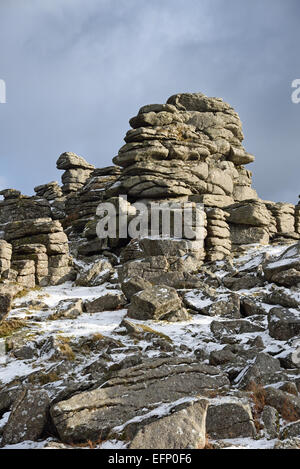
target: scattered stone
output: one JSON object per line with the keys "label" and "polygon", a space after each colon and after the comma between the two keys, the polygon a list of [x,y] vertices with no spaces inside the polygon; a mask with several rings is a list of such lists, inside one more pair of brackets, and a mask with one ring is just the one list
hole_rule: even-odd
{"label": "scattered stone", "polygon": [[300,317],[298,312],[294,312],[290,310],[282,308],[272,308],[269,313],[268,318],[268,325],[269,331],[269,335],[275,339],[284,341],[294,337],[299,336],[300,332]]}
{"label": "scattered stone", "polygon": [[47,414],[50,403],[47,392],[43,390],[25,389],[18,398],[13,406],[12,410],[7,423],[4,428],[1,446],[12,444],[16,444],[20,442],[28,440],[35,441],[41,436],[47,421]]}
{"label": "scattered stone", "polygon": [[294,422],[290,423],[284,427],[282,429],[280,432],[280,438],[281,440],[285,440],[295,438],[299,438],[300,440],[300,420],[296,421],[298,422]]}
{"label": "scattered stone", "polygon": [[50,319],[61,319],[59,318],[76,319],[83,311],[83,300],[81,299],[65,299],[60,301],[56,307],[54,312],[50,317]]}
{"label": "scattered stone", "polygon": [[240,334],[249,333],[260,332],[264,331],[264,328],[250,322],[246,320],[229,320],[227,321],[213,321],[210,326],[211,332],[216,336],[227,334],[235,334],[233,335]]}
{"label": "scattered stone", "polygon": [[278,413],[275,408],[272,407],[267,405],[263,409],[261,418],[264,425],[264,431],[266,436],[272,439],[274,439],[278,437],[279,429],[279,417]]}
{"label": "scattered stone", "polygon": [[129,301],[131,300],[132,296],[141,291],[148,289],[152,287],[151,283],[147,281],[142,278],[135,276],[126,280],[121,284],[121,288],[126,297]]}
{"label": "scattered stone", "polygon": [[137,293],[131,297],[131,302],[128,308],[128,317],[135,319],[146,320],[151,319],[170,320],[174,319],[181,320],[182,316],[185,320],[187,318],[187,314],[182,307],[182,302],[175,289],[163,285],[161,286],[155,286]]}
{"label": "scattered stone", "polygon": [[215,439],[251,437],[255,437],[256,433],[250,406],[251,405],[232,400],[227,402],[209,405],[206,420],[206,431],[210,438]]}
{"label": "scattered stone", "polygon": [[300,419],[300,398],[292,395],[281,390],[271,387],[265,387],[265,400],[266,404],[271,406],[275,408],[281,415],[285,420],[290,421],[295,421]]}
{"label": "scattered stone", "polygon": [[80,269],[79,274],[76,279],[76,285],[81,286],[97,286],[101,285],[110,279],[113,272],[113,268],[111,264],[107,259],[103,258],[104,259],[96,260],[94,263],[88,264],[86,268]]}
{"label": "scattered stone", "polygon": [[106,311],[113,311],[122,308],[126,304],[126,300],[123,294],[119,292],[111,292],[93,300],[84,302],[84,306],[85,310],[89,313],[94,313]]}

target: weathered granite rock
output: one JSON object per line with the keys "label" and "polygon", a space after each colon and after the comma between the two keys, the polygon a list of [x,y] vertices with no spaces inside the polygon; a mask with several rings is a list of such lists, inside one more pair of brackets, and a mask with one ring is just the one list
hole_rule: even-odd
{"label": "weathered granite rock", "polygon": [[279,340],[288,340],[294,337],[299,336],[300,332],[300,316],[299,312],[282,308],[272,308],[269,313],[268,318],[268,323],[269,333],[272,338]]}
{"label": "weathered granite rock", "polygon": [[138,430],[135,435],[131,435],[127,430],[126,435],[130,436],[131,441],[128,449],[203,449],[206,441],[206,428],[205,423],[208,404],[207,400],[202,399],[182,404],[178,410],[173,408],[171,414],[154,420]]}
{"label": "weathered granite rock", "polygon": [[143,320],[152,319],[167,319],[173,316],[177,317],[177,313],[181,317],[184,312],[182,312],[182,302],[175,289],[162,285],[160,286],[155,286],[144,290],[137,293],[131,297],[131,302],[128,308],[128,317],[130,318]]}
{"label": "weathered granite rock", "polygon": [[83,286],[97,286],[102,284],[108,280],[111,276],[113,272],[113,268],[112,265],[107,258],[101,258],[103,259],[98,259],[93,262],[89,262],[84,268],[80,269],[79,273],[76,279],[76,285]]}
{"label": "weathered granite rock", "polygon": [[114,292],[108,293],[93,300],[87,301],[84,302],[84,307],[88,313],[94,313],[106,311],[113,311],[117,309],[121,309],[126,303],[126,299],[122,293],[116,291]]}
{"label": "weathered granite rock", "polygon": [[0,239],[0,279],[2,275],[2,274],[10,269],[11,266],[12,248],[11,244],[2,239]]}
{"label": "weathered granite rock", "polygon": [[263,265],[263,271],[265,276],[268,281],[273,281],[280,285],[283,285],[289,287],[299,284],[298,279],[299,279],[300,265],[300,242],[291,246],[285,250],[282,254],[275,258],[267,260],[265,262]]}
{"label": "weathered granite rock", "polygon": [[141,291],[144,290],[148,289],[152,287],[151,283],[139,277],[135,276],[132,277],[124,280],[125,281],[121,284],[121,288],[126,297],[129,301],[131,300],[132,296]]}
{"label": "weathered granite rock", "polygon": [[163,359],[152,359],[136,366],[118,371],[113,378],[109,379],[102,387],[89,392],[79,394],[66,401],[59,402],[52,407],[51,414],[53,422],[63,442],[97,440],[100,436],[105,439],[108,435],[123,432],[126,425],[132,418],[144,415],[158,407],[158,403],[172,403],[184,397],[195,397],[200,394],[205,396],[205,390],[223,388],[228,386],[229,380],[215,368],[198,363],[191,358],[170,358]]}
{"label": "weathered granite rock", "polygon": [[280,439],[284,440],[292,438],[300,438],[300,420],[297,420],[299,421],[289,423],[289,424],[282,428],[282,429],[280,432]]}
{"label": "weathered granite rock", "polygon": [[265,245],[269,244],[269,232],[267,227],[261,227],[254,226],[234,224],[230,224],[231,241],[233,245],[261,244]]}
{"label": "weathered granite rock", "polygon": [[298,420],[300,417],[300,398],[273,387],[265,387],[264,390],[265,396],[265,400],[266,404],[275,408],[281,415],[285,420],[287,419]]}
{"label": "weathered granite rock", "polygon": [[12,302],[16,295],[22,290],[22,286],[17,284],[12,284],[6,283],[8,284],[1,284],[0,287],[0,321],[4,320],[11,310]]}
{"label": "weathered granite rock", "polygon": [[228,222],[234,224],[242,225],[259,226],[268,226],[270,219],[269,213],[264,204],[259,201],[251,200],[238,203],[230,206],[226,210],[229,214],[228,218]]}
{"label": "weathered granite rock", "polygon": [[199,290],[193,290],[189,292],[184,295],[184,302],[187,307],[192,309],[204,315],[209,316],[218,316],[231,319],[236,318],[240,318],[240,300],[237,294],[226,294],[221,295],[212,290],[204,291],[201,289]]}
{"label": "weathered granite rock", "polygon": [[65,170],[81,168],[79,169],[86,169],[93,170],[94,166],[88,163],[81,157],[71,152],[64,152],[66,153],[62,153],[56,163],[57,169]]}
{"label": "weathered granite rock", "polygon": [[263,385],[268,384],[274,378],[274,374],[280,372],[281,368],[279,360],[265,353],[259,353],[256,358],[253,364],[248,365],[243,371],[241,378],[238,382],[239,388],[244,389],[251,389],[251,384],[259,384]]}
{"label": "weathered granite rock", "polygon": [[41,185],[35,187],[34,190],[35,191],[37,196],[40,197],[44,198],[49,201],[52,201],[63,196],[63,192],[62,192],[61,188],[56,181],[54,181],[49,183]]}
{"label": "weathered granite rock", "polygon": [[47,413],[50,403],[48,395],[45,390],[25,389],[18,398],[13,407],[7,423],[4,429],[1,445],[3,446],[17,443],[28,440],[35,441],[41,436],[47,421]]}
{"label": "weathered granite rock", "polygon": [[231,438],[255,437],[256,431],[253,419],[250,405],[233,399],[226,402],[221,402],[216,404],[212,403],[208,406],[206,421],[206,431],[210,438],[214,439]]}
{"label": "weathered granite rock", "polygon": [[217,98],[209,98],[199,93],[193,94],[179,94],[170,98],[167,105],[157,105],[143,106],[136,117],[130,120],[133,130],[129,131],[125,137],[126,145],[121,148],[114,162],[124,168],[122,175],[122,186],[129,195],[138,198],[154,198],[168,196],[174,197],[197,194],[232,197],[235,186],[242,187],[249,182],[250,174],[243,174],[241,165],[254,161],[254,157],[246,152],[242,146],[243,134],[238,116],[230,106]]}
{"label": "weathered granite rock", "polygon": [[241,312],[242,316],[246,317],[259,315],[263,315],[263,316],[268,314],[268,311],[262,306],[260,301],[253,298],[242,297],[241,300]]}
{"label": "weathered granite rock", "polygon": [[300,303],[297,297],[293,296],[293,293],[283,288],[273,287],[270,293],[264,294],[262,297],[262,301],[270,305],[278,305],[282,306],[286,308],[293,308],[298,309],[300,305]]}
{"label": "weathered granite rock", "polygon": [[206,252],[206,261],[214,261],[223,259],[225,257],[230,257],[231,249],[230,227],[227,222],[228,213],[219,208],[206,208],[207,222],[207,236],[205,240]]}
{"label": "weathered granite rock", "polygon": [[297,239],[296,227],[295,218],[295,206],[291,204],[283,203],[276,203],[267,201],[266,206],[271,216],[272,222],[274,227],[272,235],[272,238],[276,240],[282,238],[288,238]]}
{"label": "weathered granite rock", "polygon": [[81,299],[65,299],[60,301],[56,307],[54,312],[52,316],[56,319],[61,318],[74,319],[78,317],[83,311],[83,300]]}
{"label": "weathered granite rock", "polygon": [[264,425],[264,431],[266,435],[270,438],[274,439],[278,436],[279,428],[279,417],[278,413],[275,408],[272,407],[268,405],[264,407],[262,414],[262,421]]}
{"label": "weathered granite rock", "polygon": [[[49,202],[45,199],[34,197],[21,196],[17,198],[4,199],[4,201],[0,201],[0,229],[2,230],[7,223],[16,221],[32,219],[43,218],[51,217],[51,208]],[[1,225],[5,225],[2,228]]]}
{"label": "weathered granite rock", "polygon": [[214,335],[219,336],[225,334],[240,334],[247,333],[260,332],[264,331],[264,328],[258,325],[252,323],[246,320],[240,320],[236,320],[220,321],[213,321],[210,326],[211,331]]}

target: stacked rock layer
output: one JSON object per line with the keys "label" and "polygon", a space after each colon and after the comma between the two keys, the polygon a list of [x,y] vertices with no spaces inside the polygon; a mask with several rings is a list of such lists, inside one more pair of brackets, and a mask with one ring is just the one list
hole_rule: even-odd
{"label": "stacked rock layer", "polygon": [[[71,152],[62,153],[57,162],[57,168],[64,171],[61,186],[55,181],[35,187],[36,197],[28,197],[13,189],[7,189],[1,192],[5,199],[0,204],[0,228],[2,239],[0,249],[0,271],[2,277],[13,279],[21,284],[42,285],[59,283],[74,276],[69,255],[69,247],[74,256],[87,257],[110,251],[128,262],[146,261],[146,265],[161,265],[161,272],[192,272],[200,268],[204,261],[216,261],[231,256],[233,250],[240,246],[257,243],[264,244],[271,242],[292,242],[300,238],[300,205],[262,201],[252,187],[252,173],[244,166],[254,161],[254,156],[248,153],[243,146],[243,137],[242,125],[238,115],[232,107],[218,98],[210,98],[200,93],[190,94],[186,93],[171,96],[166,103],[143,106],[130,121],[131,128],[125,136],[125,144],[113,160],[115,165],[99,169],[90,164],[83,158]],[[203,205],[201,226],[191,226],[194,230],[200,229],[203,235],[200,243],[198,239],[188,238],[184,233],[178,238],[171,232],[169,237],[175,239],[147,242],[150,232],[142,233],[137,242],[126,225],[127,235],[122,240],[118,231],[113,239],[99,239],[96,230],[99,219],[96,215],[97,208],[101,202],[111,202],[116,208],[117,224],[127,215],[127,225],[136,214],[135,202],[143,202],[148,208],[155,203],[176,204],[170,216],[183,211],[188,202],[196,211],[199,203]],[[164,235],[163,228],[160,223],[158,236]]]}

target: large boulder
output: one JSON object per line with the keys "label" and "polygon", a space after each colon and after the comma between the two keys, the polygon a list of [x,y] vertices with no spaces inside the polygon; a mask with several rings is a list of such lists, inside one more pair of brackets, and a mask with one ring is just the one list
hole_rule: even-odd
{"label": "large boulder", "polygon": [[137,293],[131,297],[131,302],[128,309],[128,317],[130,318],[143,320],[154,319],[169,319],[173,317],[181,319],[183,315],[186,320],[188,314],[184,314],[182,306],[182,302],[175,289],[162,285],[160,286],[155,286],[144,290]]}
{"label": "large boulder", "polygon": [[240,402],[233,399],[225,400],[215,404],[212,402],[208,408],[206,422],[206,431],[210,438],[214,439],[252,437],[256,436],[256,431],[250,406],[248,403]]}
{"label": "large boulder", "polygon": [[[245,368],[241,373],[241,376],[237,378],[239,388],[250,389],[253,384],[262,384],[260,385],[268,384],[274,380],[281,369],[279,360],[265,353],[259,353],[255,359],[254,362],[247,366]],[[278,376],[278,380],[281,378]]]}
{"label": "large boulder", "polygon": [[171,415],[164,416],[155,420],[139,429],[133,437],[128,449],[203,449],[206,441],[206,428],[205,424],[206,418],[206,412],[208,404],[208,400],[200,399],[202,400],[192,401],[179,406],[180,410],[176,410],[172,411]]}
{"label": "large boulder", "polygon": [[285,420],[290,421],[295,421],[300,419],[300,397],[292,395],[279,389],[272,387],[264,387],[264,393],[265,403],[270,406],[274,407],[281,415]]}
{"label": "large boulder", "polygon": [[114,434],[122,433],[131,420],[140,421],[142,426],[143,416],[149,417],[148,413],[165,404],[175,402],[185,397],[189,398],[204,394],[210,391],[228,387],[229,382],[228,378],[220,372],[217,368],[198,363],[196,359],[190,358],[174,358],[170,358],[148,360],[139,365],[118,371],[112,378],[103,381],[102,387],[91,391],[78,394],[67,400],[55,404],[51,409],[52,419],[62,441],[69,442],[97,440],[100,435],[102,439]]}
{"label": "large boulder", "polygon": [[0,286],[0,321],[4,320],[7,316],[11,310],[12,302],[15,297],[23,288],[21,285],[15,284],[3,284],[1,285]]}

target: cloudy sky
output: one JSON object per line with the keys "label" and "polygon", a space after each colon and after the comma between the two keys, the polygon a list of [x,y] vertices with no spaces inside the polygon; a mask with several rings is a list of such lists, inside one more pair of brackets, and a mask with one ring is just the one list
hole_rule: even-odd
{"label": "cloudy sky", "polygon": [[56,158],[64,151],[74,151],[98,167],[109,165],[122,143],[130,119],[143,104],[165,102],[170,95],[180,92],[203,92],[208,95],[221,97],[236,108],[243,122],[246,149],[256,155],[256,162],[248,167],[254,172],[254,185],[261,197],[268,200],[296,202],[300,193],[299,170],[300,143],[299,139],[300,105],[291,103],[292,80],[300,77],[300,30],[299,26],[300,0],[23,0],[0,0],[0,79],[5,80],[7,89],[7,104],[0,104],[0,159],[1,163],[0,186],[18,188],[27,194],[33,194],[33,186],[55,180],[60,181],[61,173],[55,167]]}

